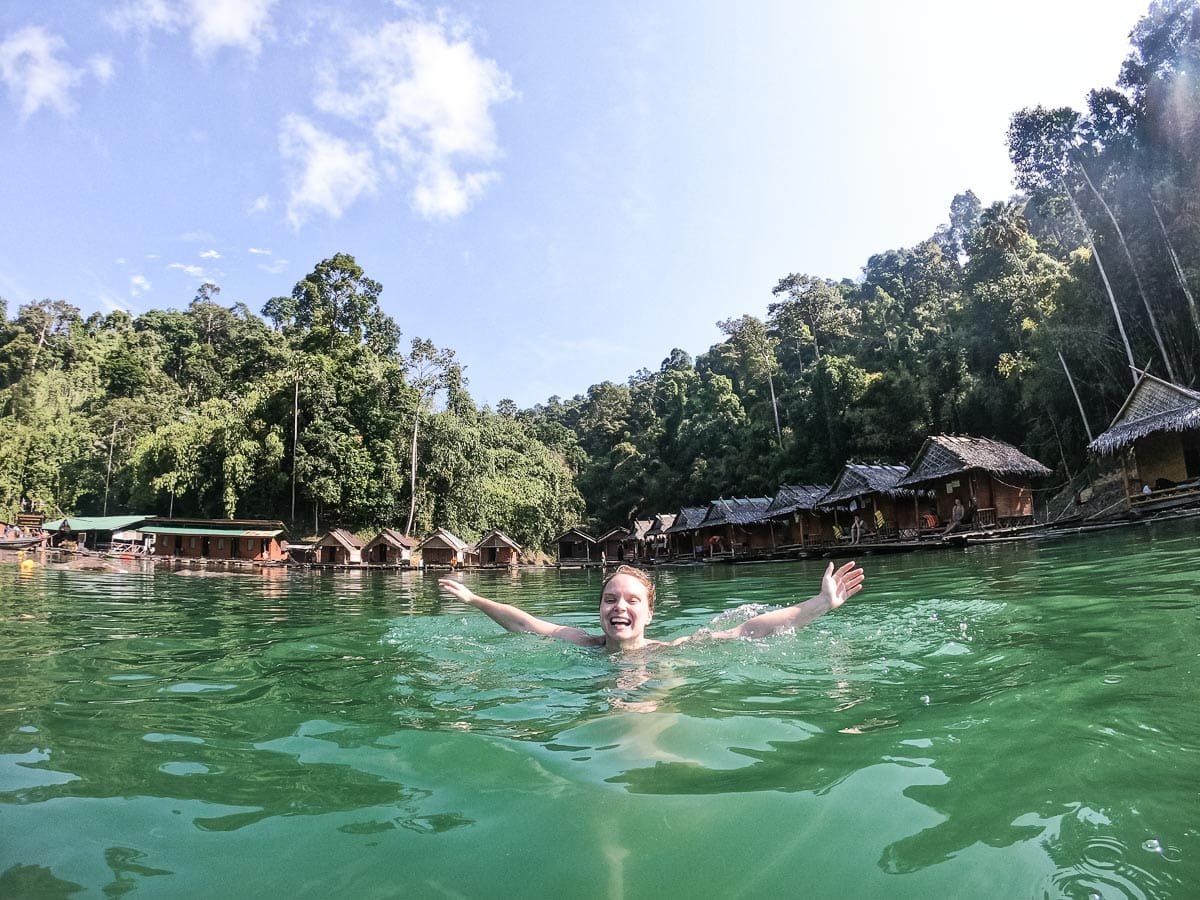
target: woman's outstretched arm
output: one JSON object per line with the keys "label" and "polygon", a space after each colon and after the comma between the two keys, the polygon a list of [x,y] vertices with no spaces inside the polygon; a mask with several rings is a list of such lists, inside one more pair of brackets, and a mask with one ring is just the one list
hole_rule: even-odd
{"label": "woman's outstretched arm", "polygon": [[851,561],[834,570],[833,562],[829,564],[823,577],[820,592],[804,602],[757,616],[732,629],[711,634],[711,637],[719,639],[738,638],[760,638],[783,631],[802,628],[825,613],[836,608],[862,590],[865,573]]}
{"label": "woman's outstretched arm", "polygon": [[490,600],[474,593],[462,583],[453,579],[445,578],[438,582],[442,590],[464,603],[479,609],[507,631],[517,633],[530,633],[552,637],[583,646],[603,646],[604,639],[576,628],[560,625],[537,617],[511,605]]}

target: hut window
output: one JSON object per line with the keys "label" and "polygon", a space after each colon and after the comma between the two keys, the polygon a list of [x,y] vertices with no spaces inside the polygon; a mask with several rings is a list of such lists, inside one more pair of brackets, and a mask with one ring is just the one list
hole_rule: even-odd
{"label": "hut window", "polygon": [[189,547],[194,548],[197,546],[197,537],[193,536],[189,538]]}
{"label": "hut window", "polygon": [[218,539],[217,545],[218,549],[224,549],[224,540],[225,539],[222,538]]}

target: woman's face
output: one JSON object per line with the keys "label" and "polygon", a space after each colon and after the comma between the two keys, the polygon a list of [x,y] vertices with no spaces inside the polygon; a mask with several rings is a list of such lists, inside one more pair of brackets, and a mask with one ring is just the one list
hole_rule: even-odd
{"label": "woman's face", "polygon": [[602,629],[606,637],[622,645],[641,642],[645,629],[653,617],[646,586],[632,575],[618,574],[610,579],[601,597],[599,611]]}

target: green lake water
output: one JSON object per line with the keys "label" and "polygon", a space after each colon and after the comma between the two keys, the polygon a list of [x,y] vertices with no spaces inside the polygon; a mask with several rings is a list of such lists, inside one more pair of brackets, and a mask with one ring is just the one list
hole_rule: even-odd
{"label": "green lake water", "polygon": [[[42,565],[23,575],[12,558],[0,563],[0,897],[733,897],[1192,897],[1200,895],[1199,530],[1194,521],[1047,541],[864,559],[868,590],[805,630],[757,642],[708,642],[654,653],[612,656],[543,638],[503,633],[482,614],[438,597],[434,578],[413,574],[319,574],[276,570],[258,576],[99,572]],[[800,563],[660,569],[653,637],[669,638],[813,593],[823,565]],[[462,576],[479,592],[567,624],[596,625],[597,573],[530,571]]]}

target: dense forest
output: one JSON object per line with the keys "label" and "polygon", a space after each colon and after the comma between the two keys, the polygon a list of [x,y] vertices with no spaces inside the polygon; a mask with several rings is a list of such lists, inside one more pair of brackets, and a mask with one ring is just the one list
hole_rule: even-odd
{"label": "dense forest", "polygon": [[1007,144],[1017,174],[1016,195],[985,208],[970,190],[951,199],[946,223],[920,244],[871,255],[856,282],[781,272],[765,320],[736,314],[718,324],[726,338],[696,358],[676,348],[656,367],[524,410],[507,401],[482,409],[472,400],[453,350],[404,336],[379,305],[381,288],[344,252],[318,263],[287,297],[269,298],[257,314],[244,304],[222,306],[216,285],[202,284],[186,309],[86,315],[66,300],[0,304],[0,519],[10,519],[25,496],[67,513],[284,518],[299,535],[336,525],[365,531],[384,524],[419,535],[441,525],[470,540],[496,526],[527,547],[544,547],[563,529],[583,521],[596,529],[724,496],[773,494],[780,483],[830,480],[847,460],[908,463],[928,433],[955,432],[1002,438],[1058,470],[1060,484],[1085,466],[1088,437],[1107,426],[1141,369],[1194,386],[1200,366],[1200,2],[1155,2],[1131,35],[1131,50],[1115,85],[1090,92],[1085,110],[1029,108],[1012,115]]}

